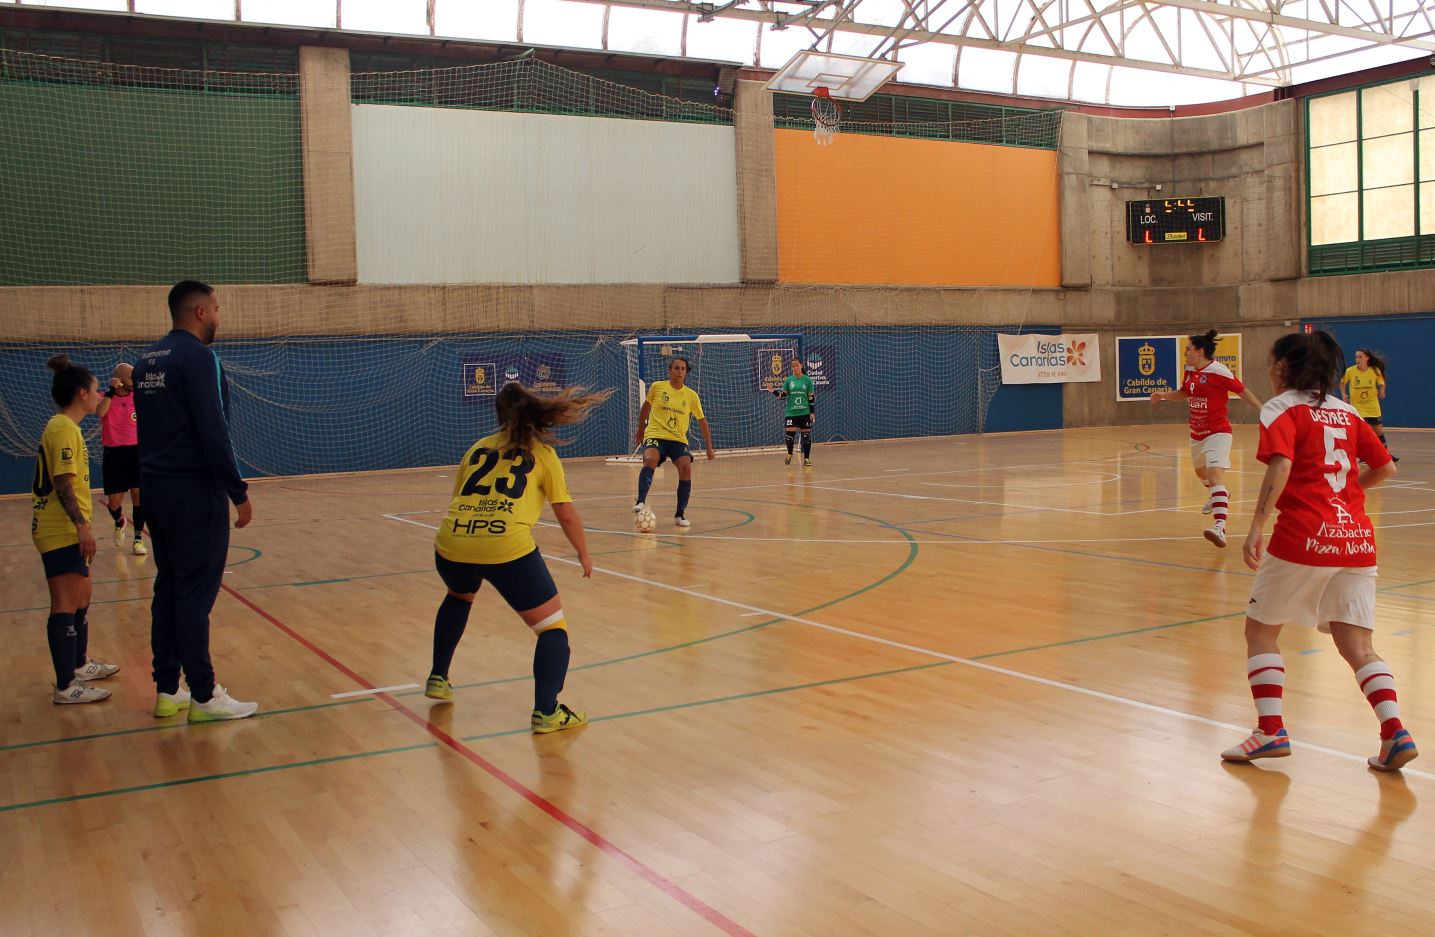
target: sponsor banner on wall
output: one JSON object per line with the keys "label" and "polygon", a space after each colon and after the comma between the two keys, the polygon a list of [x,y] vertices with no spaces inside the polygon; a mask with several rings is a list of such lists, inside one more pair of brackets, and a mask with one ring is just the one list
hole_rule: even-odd
{"label": "sponsor banner on wall", "polygon": [[[1117,401],[1148,400],[1153,393],[1179,389],[1185,368],[1184,354],[1189,336],[1142,336],[1138,337],[1116,337],[1117,369]],[[1226,365],[1238,379],[1242,379],[1241,333],[1231,333],[1218,336],[1214,360]]]}
{"label": "sponsor banner on wall", "polygon": [[462,395],[465,402],[475,402],[494,396],[504,384],[517,381],[530,390],[540,393],[556,393],[565,386],[566,370],[563,355],[554,353],[533,353],[511,354],[470,354],[461,357],[463,378]]}
{"label": "sponsor banner on wall", "polygon": [[1051,335],[1033,334],[998,334],[1002,383],[1009,384],[1095,382],[1100,380],[1099,348],[1096,333]]}
{"label": "sponsor banner on wall", "polygon": [[805,349],[805,374],[812,379],[815,393],[830,392],[835,390],[836,379],[837,353],[836,345],[816,345]]}
{"label": "sponsor banner on wall", "polygon": [[464,355],[461,360],[462,374],[462,396],[466,402],[495,395],[499,386],[496,373],[496,363],[492,357],[484,356]]}
{"label": "sponsor banner on wall", "polygon": [[[1233,375],[1244,383],[1244,378],[1242,372],[1242,346],[1240,333],[1218,335],[1214,360],[1227,366]],[[1231,393],[1232,398],[1239,396]]]}
{"label": "sponsor banner on wall", "polygon": [[755,370],[758,390],[768,393],[780,389],[786,376],[790,374],[790,363],[796,355],[793,348],[780,348],[764,347],[755,351]]}
{"label": "sponsor banner on wall", "polygon": [[1117,401],[1147,401],[1154,393],[1172,391],[1179,387],[1184,363],[1182,339],[1174,336],[1116,337]]}

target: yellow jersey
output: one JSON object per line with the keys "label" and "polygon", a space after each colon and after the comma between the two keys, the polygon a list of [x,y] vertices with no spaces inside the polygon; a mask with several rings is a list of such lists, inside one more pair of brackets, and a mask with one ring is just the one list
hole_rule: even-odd
{"label": "yellow jersey", "polygon": [[89,463],[87,445],[79,425],[63,413],[57,413],[48,422],[41,436],[32,488],[32,538],[39,552],[43,553],[78,543],[77,528],[66,513],[55,492],[54,479],[62,475],[74,475],[73,488],[79,508],[86,522],[91,518],[92,506]]}
{"label": "yellow jersey", "polygon": [[1381,408],[1377,389],[1385,384],[1382,373],[1370,366],[1363,372],[1356,366],[1350,366],[1344,373],[1341,384],[1350,384],[1349,398],[1352,405],[1362,418],[1377,419],[1381,417]]}
{"label": "yellow jersey", "polygon": [[478,564],[497,564],[519,559],[536,549],[531,530],[540,517],[545,501],[554,504],[572,501],[560,460],[552,446],[537,441],[531,451],[509,446],[501,432],[480,439],[468,451],[456,470],[451,502],[436,535],[436,551],[449,561]]}
{"label": "yellow jersey", "polygon": [[698,393],[686,384],[680,389],[674,389],[668,380],[658,380],[650,386],[647,397],[650,408],[649,418],[643,438],[661,439],[687,443],[691,418],[705,419]]}

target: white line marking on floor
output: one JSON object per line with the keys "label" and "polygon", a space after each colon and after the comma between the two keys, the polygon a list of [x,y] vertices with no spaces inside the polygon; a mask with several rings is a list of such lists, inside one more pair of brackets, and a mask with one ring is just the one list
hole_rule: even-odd
{"label": "white line marking on floor", "polygon": [[418,689],[418,684],[409,684],[397,685],[371,689],[365,689],[332,694],[330,699],[340,699],[398,691],[414,689]]}
{"label": "white line marking on floor", "polygon": [[[1178,719],[1224,729],[1239,734],[1249,733],[1249,726],[1241,726],[1080,686],[1020,672],[869,634],[824,623],[665,583],[595,566],[593,571],[669,591],[681,593],[730,607],[761,614],[822,630],[1008,677],[1079,694],[1084,696]],[[1318,752],[1349,761],[1366,764],[1366,757],[1306,742],[1292,742],[1292,747]],[[1407,768],[1402,775],[1435,781],[1435,774]],[[548,557],[553,561],[581,567],[578,561],[562,557]],[[411,521],[404,522],[436,530],[433,526]]]}

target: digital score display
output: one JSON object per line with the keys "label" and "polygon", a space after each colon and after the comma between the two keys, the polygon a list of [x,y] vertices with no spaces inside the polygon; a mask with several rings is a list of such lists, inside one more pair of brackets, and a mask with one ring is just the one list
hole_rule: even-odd
{"label": "digital score display", "polygon": [[1138,245],[1203,242],[1215,242],[1223,239],[1226,230],[1224,197],[1194,197],[1190,198],[1150,199],[1126,202],[1128,242]]}

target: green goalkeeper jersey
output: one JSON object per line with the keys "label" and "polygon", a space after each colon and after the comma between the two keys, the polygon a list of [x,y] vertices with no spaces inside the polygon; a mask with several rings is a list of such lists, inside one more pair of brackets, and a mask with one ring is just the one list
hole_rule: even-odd
{"label": "green goalkeeper jersey", "polygon": [[784,379],[782,387],[782,394],[786,399],[785,416],[789,417],[810,415],[813,411],[814,384],[811,377],[803,376],[789,376]]}

